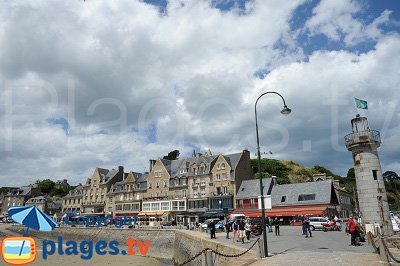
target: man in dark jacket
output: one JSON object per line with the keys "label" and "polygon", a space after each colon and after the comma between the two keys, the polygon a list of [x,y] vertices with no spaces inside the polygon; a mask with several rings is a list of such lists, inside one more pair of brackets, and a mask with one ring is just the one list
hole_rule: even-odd
{"label": "man in dark jacket", "polygon": [[243,219],[242,218],[239,222],[239,239],[241,239],[241,240],[244,245],[245,229],[245,224]]}
{"label": "man in dark jacket", "polygon": [[229,233],[232,229],[231,230],[232,224],[231,222],[227,222],[225,225],[226,237],[226,239],[230,239],[229,237]]}
{"label": "man in dark jacket", "polygon": [[212,222],[209,224],[211,239],[216,239],[215,232],[215,225],[214,221],[210,221]]}

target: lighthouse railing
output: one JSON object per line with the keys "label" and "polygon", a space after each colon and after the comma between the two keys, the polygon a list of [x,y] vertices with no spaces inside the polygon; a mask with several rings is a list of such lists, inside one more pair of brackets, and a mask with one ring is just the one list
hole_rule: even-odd
{"label": "lighthouse railing", "polygon": [[351,133],[345,136],[345,144],[347,147],[353,145],[353,144],[372,143],[380,143],[381,141],[380,136],[380,132],[376,130],[366,130],[368,131],[363,131],[359,132]]}

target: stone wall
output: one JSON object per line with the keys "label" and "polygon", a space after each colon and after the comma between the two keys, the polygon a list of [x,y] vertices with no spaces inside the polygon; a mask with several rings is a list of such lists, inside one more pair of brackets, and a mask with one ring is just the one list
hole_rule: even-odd
{"label": "stone wall", "polygon": [[[235,246],[210,240],[192,233],[189,231],[177,230],[175,236],[175,244],[174,253],[173,257],[176,264],[182,263],[188,259],[192,257],[202,250],[207,247],[224,254],[232,255],[241,253],[245,250]],[[239,258],[230,258],[219,256],[215,256],[213,260],[215,265],[245,265],[246,262],[253,261],[257,257],[256,253],[252,249],[249,252]],[[189,266],[194,265],[201,265],[201,256],[195,260],[187,265]]]}
{"label": "stone wall", "polygon": [[[126,240],[130,237],[134,239],[143,241],[150,240],[151,244],[147,256],[153,257],[158,259],[169,265],[182,263],[207,247],[219,252],[232,255],[241,253],[246,250],[236,246],[209,240],[204,233],[184,230],[154,229],[150,229],[146,230],[122,229],[110,227],[104,228],[61,227],[49,232],[43,232],[32,230],[29,231],[29,235],[37,238],[39,242],[48,239],[55,240],[58,236],[62,236],[64,244],[67,240],[81,241],[83,240],[96,242],[100,240],[110,241],[114,240],[119,241],[121,246],[125,245]],[[256,252],[252,250],[239,258],[228,258],[220,256],[215,256],[214,261],[215,265],[223,265],[229,262],[229,265],[243,265],[257,257]],[[9,230],[21,236],[26,229],[19,225],[14,225],[7,228]],[[186,265],[201,265],[201,257],[192,263]]]}
{"label": "stone wall", "polygon": [[[146,230],[122,229],[109,227],[97,228],[64,227],[57,228],[53,231],[49,232],[43,232],[32,230],[29,231],[29,235],[41,239],[56,239],[58,236],[62,236],[64,242],[68,240],[80,241],[85,240],[95,242],[101,240],[110,241],[114,240],[119,241],[121,246],[125,245],[128,238],[131,237],[136,240],[142,240],[140,241],[150,240],[151,245],[147,254],[148,256],[163,260],[172,262],[174,251],[175,231],[166,229],[160,230],[154,230],[150,229]],[[22,235],[22,231],[26,229],[21,226],[12,226],[8,229]]]}

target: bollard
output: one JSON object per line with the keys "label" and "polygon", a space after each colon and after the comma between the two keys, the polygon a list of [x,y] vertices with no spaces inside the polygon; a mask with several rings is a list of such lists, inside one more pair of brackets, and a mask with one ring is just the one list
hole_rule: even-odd
{"label": "bollard", "polygon": [[201,264],[202,266],[206,266],[207,256],[206,252],[204,252],[202,253]]}
{"label": "bollard", "polygon": [[206,253],[207,262],[207,266],[213,266],[213,261],[212,250],[207,250]]}
{"label": "bollard", "polygon": [[262,258],[260,259],[264,258],[264,250],[262,238],[261,236],[258,242],[258,248],[259,254],[259,258]]}
{"label": "bollard", "polygon": [[383,243],[383,239],[381,238],[380,238],[379,243],[379,250],[380,260],[384,262],[389,262],[388,257],[386,254],[386,251]]}

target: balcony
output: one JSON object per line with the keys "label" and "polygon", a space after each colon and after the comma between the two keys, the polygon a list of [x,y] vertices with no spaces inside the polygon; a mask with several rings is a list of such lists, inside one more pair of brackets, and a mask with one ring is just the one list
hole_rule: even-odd
{"label": "balcony", "polygon": [[351,133],[345,136],[345,144],[348,149],[352,147],[357,145],[368,144],[380,145],[381,141],[380,136],[380,132],[376,130],[369,130],[367,131],[363,131],[355,133]]}

